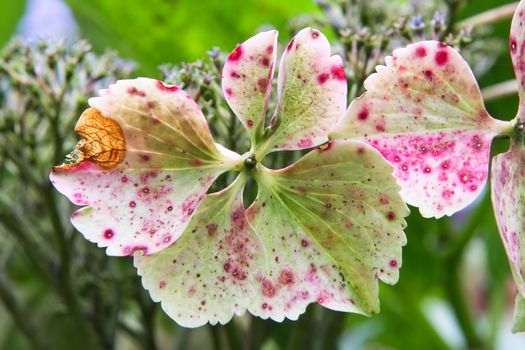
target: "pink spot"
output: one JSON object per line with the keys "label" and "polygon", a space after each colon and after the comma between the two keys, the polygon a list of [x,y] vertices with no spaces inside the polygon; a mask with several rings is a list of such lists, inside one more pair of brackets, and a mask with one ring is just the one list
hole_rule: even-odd
{"label": "pink spot", "polygon": [[367,120],[369,116],[369,112],[368,108],[364,107],[359,111],[359,112],[357,116],[359,120],[363,121]]}
{"label": "pink spot", "polygon": [[425,76],[428,80],[432,80],[434,75],[433,71],[431,70],[426,70],[423,72]]}
{"label": "pink spot", "polygon": [[303,239],[302,238],[301,243],[302,247],[307,247],[309,246],[309,242],[307,240]]}
{"label": "pink spot", "polygon": [[469,189],[473,192],[477,190],[478,187],[475,185],[471,185]]}
{"label": "pink spot", "polygon": [[295,38],[292,38],[292,39],[287,46],[286,51],[290,51],[293,47],[293,45]]}
{"label": "pink spot", "polygon": [[383,204],[389,204],[389,198],[387,196],[383,195],[381,195],[380,198],[380,203]]}
{"label": "pink spot", "polygon": [[481,141],[480,137],[476,135],[472,139],[472,145],[474,149],[478,150],[482,149],[483,145],[483,143]]}
{"label": "pink spot", "polygon": [[156,107],[156,102],[154,101],[148,101],[147,104],[146,104],[149,109],[152,109]]}
{"label": "pink spot", "polygon": [[435,54],[435,60],[437,64],[441,66],[445,65],[448,61],[448,52],[443,50],[439,51]]}
{"label": "pink spot", "polygon": [[231,268],[231,266],[229,262],[226,262],[223,266],[224,270],[227,272],[229,272]]}
{"label": "pink spot", "polygon": [[148,248],[147,246],[138,245],[136,246],[131,246],[125,247],[123,251],[125,255],[131,255],[136,252],[138,251],[142,251],[144,253],[142,254],[147,254]]}
{"label": "pink spot", "polygon": [[247,121],[247,126],[250,128],[252,128],[254,124],[253,120],[249,119]]}
{"label": "pink spot", "polygon": [[123,176],[121,179],[122,182],[124,183],[128,182],[128,180],[127,176]]}
{"label": "pink spot", "polygon": [[301,148],[308,148],[313,146],[313,141],[310,139],[302,139],[298,142],[297,146]]}
{"label": "pink spot", "polygon": [[365,152],[365,148],[363,147],[358,147],[357,152],[359,155],[363,155]]}
{"label": "pink spot", "polygon": [[104,232],[104,238],[109,240],[110,239],[114,236],[114,231],[111,229],[106,229]]}
{"label": "pink spot", "polygon": [[136,207],[136,203],[134,201],[130,201],[129,204],[129,206],[133,208]]}
{"label": "pink spot", "polygon": [[325,73],[320,73],[317,78],[317,79],[320,84],[324,84],[329,78],[329,74]]}
{"label": "pink spot", "polygon": [[428,174],[432,172],[432,169],[431,168],[427,166],[427,167],[424,168],[423,171],[425,174]]}
{"label": "pink spot", "polygon": [[398,264],[397,260],[393,259],[389,262],[390,267],[395,268],[399,265]]}
{"label": "pink spot", "polygon": [[278,278],[279,283],[283,285],[290,285],[294,283],[295,281],[295,277],[292,271],[288,270],[282,270]]}
{"label": "pink spot", "polygon": [[377,124],[375,127],[376,131],[380,132],[384,132],[385,131],[385,127],[383,125]]}
{"label": "pink spot", "polygon": [[311,36],[313,39],[317,39],[319,37],[320,33],[318,31],[314,30],[311,31]]}
{"label": "pink spot", "polygon": [[191,162],[192,165],[198,167],[196,166],[201,166],[203,163],[204,162],[200,159],[193,159]]}
{"label": "pink spot", "polygon": [[267,297],[274,297],[276,293],[276,289],[272,282],[266,279],[263,279],[261,287],[262,289],[262,294]]}
{"label": "pink spot", "polygon": [[262,309],[267,309],[268,305],[267,303],[264,303],[261,305]]}
{"label": "pink spot", "polygon": [[178,87],[174,85],[170,85],[158,80],[156,85],[159,90],[167,92],[175,92],[179,90],[179,88]]}
{"label": "pink spot", "polygon": [[444,171],[445,170],[450,168],[450,160],[446,160],[441,163],[441,167]]}
{"label": "pink spot", "polygon": [[162,279],[159,283],[159,289],[161,289],[165,288],[165,287],[167,284],[167,282],[163,280]]}
{"label": "pink spot", "polygon": [[417,57],[422,58],[426,56],[427,54],[427,52],[425,48],[426,47],[420,46],[416,48],[415,52]]}
{"label": "pink spot", "polygon": [[266,78],[262,78],[257,81],[257,86],[260,92],[266,92],[268,85],[268,79]]}
{"label": "pink spot", "polygon": [[230,97],[233,96],[233,92],[231,88],[226,88],[225,90],[226,94]]}
{"label": "pink spot", "polygon": [[228,58],[229,61],[235,61],[239,60],[243,52],[243,49],[241,45],[239,45],[234,49]]}
{"label": "pink spot", "polygon": [[231,77],[236,79],[241,77],[240,76],[236,71],[231,71],[230,75]]}
{"label": "pink spot", "polygon": [[209,236],[214,236],[217,231],[218,225],[214,223],[213,223],[205,226],[205,227],[207,231]]}
{"label": "pink spot", "polygon": [[396,217],[395,213],[393,211],[389,211],[386,215],[386,216],[389,221],[393,221]]}
{"label": "pink spot", "polygon": [[268,67],[270,63],[270,62],[269,58],[265,57],[263,59],[262,57],[261,63],[263,66]]}
{"label": "pink spot", "polygon": [[143,91],[139,90],[135,87],[131,87],[127,89],[127,93],[130,95],[135,96],[145,97],[146,94]]}
{"label": "pink spot", "polygon": [[268,47],[267,45],[266,51],[268,54],[272,54],[274,50],[273,45],[269,45]]}
{"label": "pink spot", "polygon": [[331,72],[335,79],[346,81],[346,75],[342,66],[334,66],[331,68]]}
{"label": "pink spot", "polygon": [[458,173],[458,175],[460,182],[464,184],[468,183],[472,176],[471,176],[470,172],[466,171],[465,171]]}
{"label": "pink spot", "polygon": [[515,38],[511,36],[509,46],[510,46],[510,50],[513,55],[516,54],[517,50],[517,42]]}
{"label": "pink spot", "polygon": [[148,155],[142,155],[141,157],[142,161],[147,162],[150,160],[150,156]]}
{"label": "pink spot", "polygon": [[444,190],[442,193],[442,197],[445,199],[449,199],[454,195],[454,191],[448,190]]}

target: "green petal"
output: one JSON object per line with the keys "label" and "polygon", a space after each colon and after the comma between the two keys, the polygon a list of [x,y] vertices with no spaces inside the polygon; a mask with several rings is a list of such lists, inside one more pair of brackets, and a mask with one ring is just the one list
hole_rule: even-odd
{"label": "green petal", "polygon": [[71,220],[74,226],[89,240],[107,248],[108,255],[129,255],[138,250],[151,254],[159,251],[173,243],[182,233],[213,182],[222,172],[235,167],[242,161],[240,156],[214,143],[205,119],[197,105],[188,95],[175,86],[169,86],[159,81],[143,78],[131,80],[122,80],[100,92],[101,97],[92,98],[89,102],[92,107],[83,114],[76,129],[85,139],[78,143],[76,154],[82,160],[77,163],[54,167],[50,177],[55,187],[77,205],[86,206],[73,214]]}
{"label": "green petal", "polygon": [[260,160],[264,154],[277,150],[296,150],[310,148],[327,141],[328,132],[344,113],[346,106],[347,83],[341,57],[337,56],[330,56],[331,52],[330,45],[325,36],[316,29],[306,28],[298,33],[287,46],[280,62],[278,80],[278,107],[270,123],[272,135],[260,149],[255,149]]}
{"label": "green petal", "polygon": [[377,279],[393,284],[398,281],[398,270],[401,265],[401,247],[407,242],[403,231],[405,224],[404,218],[409,212],[399,194],[399,188],[392,174],[392,168],[377,151],[361,142],[336,141],[313,151],[288,168],[276,171],[259,167],[256,176],[259,186],[259,194],[253,205],[249,208],[248,217],[264,243],[268,256],[267,286],[261,286],[259,308],[251,311],[255,314],[276,319],[292,318],[303,312],[307,303],[315,301],[331,309],[374,314],[379,309]]}
{"label": "green petal", "polygon": [[515,333],[520,332],[524,332],[525,330],[525,299],[522,294],[518,293],[517,293],[515,302],[515,306],[513,320],[512,332]]}
{"label": "green petal", "polygon": [[247,221],[242,201],[242,189],[246,178],[240,177],[229,188],[219,193],[207,195],[185,232],[177,242],[157,254],[146,256],[135,254],[134,260],[144,286],[150,293],[153,301],[160,301],[165,312],[179,324],[188,327],[197,327],[208,322],[212,324],[228,322],[234,314],[242,314],[249,306],[261,283],[261,271],[265,271],[264,250],[260,240]]}

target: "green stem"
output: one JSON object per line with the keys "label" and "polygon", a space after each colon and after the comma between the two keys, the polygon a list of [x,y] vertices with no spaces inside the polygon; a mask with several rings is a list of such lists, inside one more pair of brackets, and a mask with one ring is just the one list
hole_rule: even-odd
{"label": "green stem", "polygon": [[241,350],[245,348],[242,345],[241,340],[239,336],[238,330],[234,320],[233,320],[229,322],[224,326],[226,333],[226,334],[230,348],[230,350]]}
{"label": "green stem", "polygon": [[507,81],[490,86],[483,89],[482,90],[483,101],[487,102],[492,101],[509,96],[515,96],[518,92],[518,82],[514,79]]}
{"label": "green stem", "polygon": [[471,17],[461,21],[457,25],[458,28],[465,27],[470,28],[482,25],[486,25],[490,24],[509,18],[513,16],[520,2],[515,2],[513,3],[504,5],[494,8]]}
{"label": "green stem", "polygon": [[18,300],[13,292],[17,289],[10,284],[3,272],[4,271],[0,271],[0,297],[5,307],[9,312],[19,331],[23,334],[34,349],[50,349],[47,343],[44,339],[36,326],[33,322],[31,315],[31,310],[25,310]]}

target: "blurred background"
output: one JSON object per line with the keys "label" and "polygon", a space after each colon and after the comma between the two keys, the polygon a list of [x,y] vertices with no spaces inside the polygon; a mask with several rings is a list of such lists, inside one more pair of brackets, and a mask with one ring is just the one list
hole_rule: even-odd
{"label": "blurred background", "polygon": [[[515,291],[506,257],[495,225],[488,189],[478,201],[453,217],[437,220],[423,219],[413,207],[406,231],[408,243],[404,250],[400,281],[396,286],[381,285],[381,314],[371,317],[333,312],[313,304],[297,322],[286,321],[281,324],[245,316],[236,318],[226,326],[206,326],[196,329],[183,329],[170,320],[143,290],[129,258],[111,258],[81,237],[68,222],[73,206],[55,192],[47,179],[51,165],[60,164],[76,143],[73,127],[90,96],[117,79],[140,76],[155,77],[181,85],[196,99],[206,115],[217,140],[242,154],[248,145],[235,118],[220,96],[220,72],[226,53],[261,29],[278,28],[283,46],[299,28],[309,25],[321,29],[330,39],[336,52],[344,57],[349,84],[349,100],[361,94],[363,81],[392,49],[423,39],[442,40],[460,50],[474,71],[483,90],[489,112],[497,118],[509,120],[515,116],[518,102],[507,45],[513,2],[497,0],[287,0],[149,0],[0,0],[0,349],[404,349],[525,349],[525,335],[510,332]],[[270,159],[271,165],[280,168],[300,156],[292,153]],[[508,140],[497,140],[492,151],[499,154],[508,148]],[[222,178],[213,190],[223,187],[227,180]]]}

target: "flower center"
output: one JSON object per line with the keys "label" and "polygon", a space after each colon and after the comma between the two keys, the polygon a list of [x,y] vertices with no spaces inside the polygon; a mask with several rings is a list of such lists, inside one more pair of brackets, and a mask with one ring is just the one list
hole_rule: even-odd
{"label": "flower center", "polygon": [[256,154],[250,153],[244,157],[244,165],[246,169],[252,169],[257,165],[257,161],[255,155]]}

